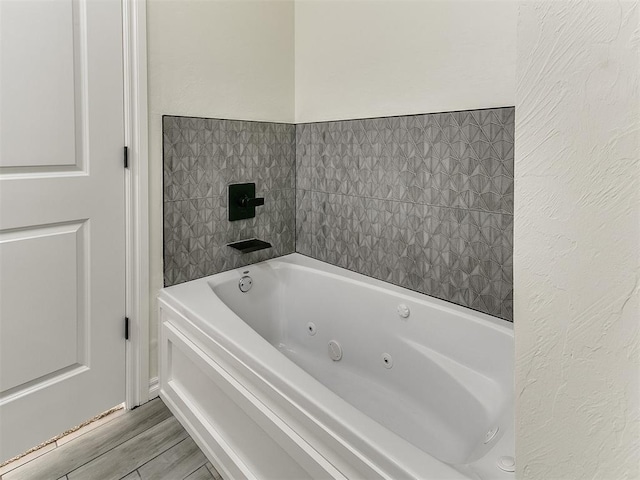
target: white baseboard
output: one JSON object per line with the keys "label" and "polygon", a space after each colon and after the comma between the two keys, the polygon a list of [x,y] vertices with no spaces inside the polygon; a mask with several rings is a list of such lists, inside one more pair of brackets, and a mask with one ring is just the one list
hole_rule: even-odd
{"label": "white baseboard", "polygon": [[151,379],[150,378],[149,387],[149,400],[151,400],[159,396],[159,381],[157,376]]}

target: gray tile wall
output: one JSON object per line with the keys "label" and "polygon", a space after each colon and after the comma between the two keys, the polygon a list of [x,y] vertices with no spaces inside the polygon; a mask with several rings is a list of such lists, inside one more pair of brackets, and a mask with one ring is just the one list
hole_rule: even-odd
{"label": "gray tile wall", "polygon": [[[296,125],[165,116],[163,124],[164,138],[164,273],[167,286],[296,251],[333,264],[509,320],[512,316],[513,160],[514,108],[496,109]],[[266,197],[265,207],[258,207],[256,219],[227,222],[226,191],[228,183],[255,181],[258,195]],[[245,255],[237,254],[225,244],[253,236],[271,242],[274,248]]]}
{"label": "gray tile wall", "polygon": [[[295,125],[285,124],[164,116],[163,122],[164,178],[164,284],[169,286],[295,251]],[[227,184],[255,181],[257,195],[265,197],[265,205],[256,208],[256,218],[231,222],[227,221]],[[273,248],[243,255],[235,252],[226,244],[254,237],[270,242]]]}
{"label": "gray tile wall", "polygon": [[514,108],[496,109],[296,125],[296,250],[305,255],[512,321],[512,277]]}

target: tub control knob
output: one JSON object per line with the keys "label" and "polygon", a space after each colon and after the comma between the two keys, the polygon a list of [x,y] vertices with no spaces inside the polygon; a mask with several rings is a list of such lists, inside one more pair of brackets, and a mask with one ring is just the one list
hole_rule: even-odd
{"label": "tub control knob", "polygon": [[343,354],[342,349],[340,345],[337,341],[333,340],[331,340],[328,344],[328,351],[330,358],[334,361],[340,361],[342,357]]}
{"label": "tub control knob", "polygon": [[498,459],[497,463],[497,467],[506,472],[512,473],[515,472],[515,461],[514,457],[510,456],[503,456]]}
{"label": "tub control knob", "polygon": [[398,315],[402,318],[408,318],[410,315],[410,311],[409,307],[405,304],[398,304],[397,309]]}

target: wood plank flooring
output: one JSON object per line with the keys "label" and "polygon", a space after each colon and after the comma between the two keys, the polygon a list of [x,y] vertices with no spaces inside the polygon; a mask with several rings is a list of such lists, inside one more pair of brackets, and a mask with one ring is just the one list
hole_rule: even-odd
{"label": "wood plank flooring", "polygon": [[155,399],[140,407],[122,414],[101,426],[76,437],[20,466],[3,474],[1,480],[222,480],[219,474],[207,460],[202,452],[160,399]]}

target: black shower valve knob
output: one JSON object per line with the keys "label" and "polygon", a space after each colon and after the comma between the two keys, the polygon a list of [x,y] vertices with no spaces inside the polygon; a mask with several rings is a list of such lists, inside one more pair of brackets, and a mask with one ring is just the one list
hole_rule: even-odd
{"label": "black shower valve knob", "polygon": [[245,196],[240,197],[238,201],[239,206],[243,208],[260,206],[264,205],[265,201],[263,197],[256,198],[252,198],[247,195],[243,195]]}

